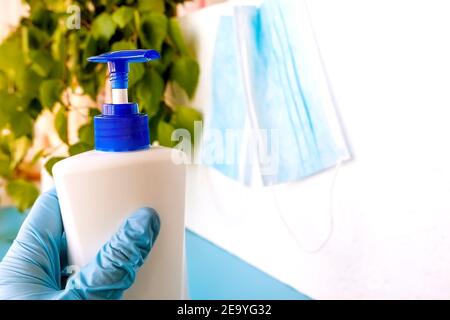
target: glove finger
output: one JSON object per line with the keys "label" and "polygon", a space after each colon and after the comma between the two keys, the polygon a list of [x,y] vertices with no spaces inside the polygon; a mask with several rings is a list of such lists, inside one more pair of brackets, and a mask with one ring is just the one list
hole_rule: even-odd
{"label": "glove finger", "polygon": [[142,264],[149,253],[155,241],[160,229],[160,221],[158,215],[154,209],[148,208],[142,208],[129,217],[108,243],[104,245],[97,255],[95,259],[86,266],[69,281],[69,286],[83,299],[117,299],[121,298],[123,291],[127,289],[133,284],[137,271]]}
{"label": "glove finger", "polygon": [[61,242],[60,257],[60,261],[61,269],[63,269],[67,267],[68,265],[68,257],[67,240],[66,233],[64,232],[61,237]]}
{"label": "glove finger", "polygon": [[38,237],[41,239],[45,239],[49,237],[56,238],[61,238],[63,231],[63,224],[62,222],[60,208],[56,191],[54,188],[39,196],[37,200],[36,200],[22,226],[21,231],[18,235],[18,239],[28,240],[28,237]]}
{"label": "glove finger", "polygon": [[56,289],[60,289],[60,259],[61,239],[63,228],[58,200],[56,191],[53,189],[41,195],[36,201],[24,222],[14,242],[3,261],[3,269],[8,269],[10,272],[22,274],[29,278],[30,282],[50,288]]}

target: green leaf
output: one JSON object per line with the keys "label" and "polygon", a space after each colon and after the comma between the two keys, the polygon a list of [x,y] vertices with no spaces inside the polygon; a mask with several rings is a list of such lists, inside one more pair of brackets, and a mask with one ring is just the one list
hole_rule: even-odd
{"label": "green leaf", "polygon": [[136,44],[131,41],[122,40],[112,44],[111,51],[127,50],[131,50],[136,49]]}
{"label": "green leaf", "polygon": [[198,82],[199,74],[199,66],[196,60],[186,56],[177,59],[172,66],[170,76],[171,80],[175,81],[184,89],[187,94],[189,98],[192,98],[196,88]]}
{"label": "green leaf", "polygon": [[25,135],[30,136],[31,136],[33,125],[32,119],[31,118],[27,113],[23,112],[14,112],[10,117],[10,126],[11,130],[17,138],[18,138]]}
{"label": "green leaf", "polygon": [[11,63],[23,62],[22,49],[22,45],[21,32],[11,34],[4,40],[0,44],[0,69],[3,70],[13,68],[13,64],[12,66]]}
{"label": "green leaf", "polygon": [[25,70],[25,62],[23,53],[22,48],[22,41],[21,34],[19,31],[13,33],[0,44],[0,70],[6,73],[11,80],[15,79],[19,74]]}
{"label": "green leaf", "polygon": [[19,98],[16,94],[8,94],[0,91],[0,100],[2,104],[0,108],[0,128],[9,128],[12,132],[16,138],[26,135],[31,136],[33,124],[29,113],[25,112],[26,108],[24,106],[24,100]]}
{"label": "green leaf", "polygon": [[175,55],[175,49],[167,45],[162,44],[164,45],[163,46],[161,53],[161,59],[150,61],[149,64],[157,70],[160,74],[164,74],[169,66],[173,63]]}
{"label": "green leaf", "polygon": [[31,20],[35,26],[44,31],[48,34],[51,35],[55,30],[57,26],[57,17],[55,13],[42,7],[37,10],[33,10],[31,16]]}
{"label": "green leaf", "polygon": [[[84,90],[85,83],[91,82],[91,81],[95,84],[95,88],[98,89],[98,85],[100,84],[100,78],[101,82],[105,82],[107,74],[106,70],[107,68],[106,64],[101,63],[97,63],[87,62],[86,65],[80,68],[76,69],[76,76],[79,82]],[[100,53],[102,49],[98,48]],[[92,99],[95,101],[97,98]]]}
{"label": "green leaf", "polygon": [[6,91],[8,88],[8,79],[7,74],[3,71],[0,70],[0,91]]}
{"label": "green leaf", "polygon": [[30,100],[30,101],[27,108],[27,111],[32,118],[32,119],[36,120],[41,111],[42,111],[43,107],[41,103],[38,98],[34,98]]}
{"label": "green leaf", "polygon": [[44,155],[46,150],[42,149],[35,153],[35,154],[31,160],[30,163],[31,166],[34,166]]}
{"label": "green leaf", "polygon": [[51,45],[51,51],[52,57],[56,60],[61,62],[65,61],[65,60],[67,53],[67,44],[66,42],[64,29],[59,28],[55,33],[53,37],[53,41]]}
{"label": "green leaf", "polygon": [[78,129],[78,135],[80,142],[82,142],[91,146],[94,146],[94,132],[93,123],[91,122],[88,123],[83,125]]}
{"label": "green leaf", "polygon": [[6,127],[9,123],[9,113],[7,109],[7,107],[0,107],[0,131]]}
{"label": "green leaf", "polygon": [[0,176],[5,177],[6,177],[10,176],[11,172],[11,160],[9,156],[8,155],[1,152],[0,153]]}
{"label": "green leaf", "polygon": [[171,41],[175,47],[181,54],[181,55],[185,55],[188,56],[188,50],[181,31],[177,18],[173,17],[169,19],[168,27],[168,31],[169,37]]}
{"label": "green leaf", "polygon": [[199,112],[193,108],[185,106],[178,106],[174,111],[172,120],[174,124],[177,128],[184,128],[188,130],[191,134],[192,138],[194,135],[194,122],[196,121],[200,121],[202,120],[202,116],[200,112]]}
{"label": "green leaf", "polygon": [[68,60],[67,64],[68,68],[71,73],[76,74],[78,69],[80,68],[81,63],[79,62],[80,58],[80,40],[78,32],[71,32],[68,37],[67,51],[68,55]]}
{"label": "green leaf", "polygon": [[79,142],[70,146],[68,151],[71,156],[87,151],[92,150],[92,146],[87,144],[83,142]]}
{"label": "green leaf", "polygon": [[139,104],[146,113],[151,117],[155,115],[159,109],[159,104],[163,96],[164,92],[164,81],[160,75],[153,69],[149,69],[144,77],[138,84],[136,88],[136,94]]}
{"label": "green leaf", "polygon": [[141,12],[151,12],[164,13],[164,0],[138,0],[138,10]]}
{"label": "green leaf", "polygon": [[175,128],[170,124],[166,122],[162,121],[158,122],[157,132],[159,144],[163,146],[172,147],[175,145],[175,141],[172,141],[171,138],[172,133]]}
{"label": "green leaf", "polygon": [[35,71],[30,68],[26,68],[16,76],[16,83],[18,90],[22,93],[24,97],[37,97],[39,94],[39,88],[44,78],[38,75]]}
{"label": "green leaf", "polygon": [[[79,79],[81,85],[84,93],[87,94],[94,100],[96,99],[98,94],[99,84],[95,78],[88,78],[90,79],[83,80]],[[102,74],[103,78],[105,75]]]}
{"label": "green leaf", "polygon": [[30,50],[29,45],[29,31],[28,27],[24,26],[23,26],[21,30],[21,42],[23,55],[24,59],[27,64],[30,62],[29,55]]}
{"label": "green leaf", "polygon": [[95,116],[100,115],[98,114],[102,114],[101,113],[99,109],[94,107],[95,108],[89,108],[89,115],[92,119]]}
{"label": "green leaf", "polygon": [[67,144],[68,142],[68,129],[67,131],[68,125],[67,112],[63,106],[61,106],[55,116],[54,123],[55,128],[61,140]]}
{"label": "green leaf", "polygon": [[139,38],[143,46],[150,49],[160,50],[164,39],[167,33],[167,19],[164,15],[156,13],[151,13],[145,15],[141,22],[139,33]]}
{"label": "green leaf", "polygon": [[109,41],[112,36],[115,32],[116,28],[116,24],[114,22],[112,18],[108,13],[104,12],[103,13],[96,17],[92,24],[91,31],[92,34],[95,39],[98,40],[102,39],[106,41]]}
{"label": "green leaf", "polygon": [[48,34],[42,30],[31,25],[28,29],[28,47],[31,49],[39,49],[44,47],[48,45],[50,38]]}
{"label": "green leaf", "polygon": [[37,50],[33,50],[30,55],[31,61],[32,59],[31,69],[36,72],[39,76],[46,77],[47,77],[54,63],[53,59],[47,51],[41,50],[35,51]]}
{"label": "green leaf", "polygon": [[9,123],[9,111],[7,106],[3,107],[0,107],[0,131],[6,127]]}
{"label": "green leaf", "polygon": [[132,8],[126,6],[122,6],[117,10],[115,11],[112,17],[113,21],[121,28],[123,28],[131,21],[133,17],[133,13],[134,13]]}
{"label": "green leaf", "polygon": [[58,61],[54,61],[52,68],[48,76],[49,78],[62,79],[64,78],[65,68],[65,63],[63,62]]}
{"label": "green leaf", "polygon": [[25,136],[23,136],[13,141],[12,146],[11,144],[12,156],[11,167],[14,168],[22,161],[28,152],[31,146],[31,142],[29,138]]}
{"label": "green leaf", "polygon": [[52,108],[56,102],[60,99],[62,92],[64,88],[64,85],[62,81],[58,79],[49,79],[51,80],[46,80],[42,82],[39,88],[39,94],[40,100],[43,106],[48,108]]}
{"label": "green leaf", "polygon": [[31,207],[39,195],[39,191],[37,187],[32,183],[21,179],[16,179],[18,180],[9,181],[6,186],[6,190],[8,194],[17,206],[20,211],[22,212]]}
{"label": "green leaf", "polygon": [[11,152],[10,147],[14,138],[15,138],[13,133],[11,132],[7,133],[5,132],[1,135],[0,136],[0,153],[3,153],[9,156],[11,156]]}
{"label": "green leaf", "polygon": [[47,161],[44,166],[47,172],[52,176],[53,176],[52,171],[53,166],[58,162],[66,158],[67,157],[53,157],[48,160]]}
{"label": "green leaf", "polygon": [[143,64],[139,63],[131,63],[130,65],[130,69],[128,83],[129,87],[131,87],[139,81],[143,76],[145,72],[145,68]]}
{"label": "green leaf", "polygon": [[2,129],[7,126],[10,122],[11,116],[15,114],[21,102],[19,97],[15,94],[10,94],[4,91],[0,91],[0,103],[1,101],[0,110],[0,129]]}
{"label": "green leaf", "polygon": [[[61,13],[66,11],[67,9],[67,3],[66,1],[56,0],[26,0],[26,2],[30,3],[31,9],[37,7],[36,3],[40,3],[38,4],[45,3],[49,11]],[[87,2],[85,0],[83,1],[78,1],[80,2],[85,2],[83,3]]]}
{"label": "green leaf", "polygon": [[84,49],[82,52],[82,58],[81,65],[84,67],[86,67],[89,63],[87,59],[92,56],[96,55],[97,51],[97,43],[94,38],[90,35],[86,38],[84,45]]}

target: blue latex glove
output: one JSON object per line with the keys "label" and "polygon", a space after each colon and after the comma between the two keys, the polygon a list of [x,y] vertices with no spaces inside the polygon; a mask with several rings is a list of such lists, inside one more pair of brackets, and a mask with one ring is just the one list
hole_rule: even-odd
{"label": "blue latex glove", "polygon": [[160,224],[159,218],[155,210],[148,208],[142,208],[129,217],[109,242],[104,245],[97,255],[95,259],[70,278],[64,286],[64,270],[67,265],[66,249],[67,250],[57,193],[53,190],[40,196],[32,208],[9,251],[0,264],[0,299],[119,299],[125,290],[133,284],[137,271],[149,253],[159,232]]}

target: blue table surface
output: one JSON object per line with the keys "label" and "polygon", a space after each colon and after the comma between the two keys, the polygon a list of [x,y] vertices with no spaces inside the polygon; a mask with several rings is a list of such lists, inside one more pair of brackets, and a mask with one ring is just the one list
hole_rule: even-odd
{"label": "blue table surface", "polygon": [[[193,232],[186,230],[186,245],[189,293],[190,299],[297,299],[304,300],[310,298],[305,295],[286,285],[210,242]],[[3,257],[16,235],[25,215],[18,213],[16,209],[11,207],[0,208],[0,259]]]}

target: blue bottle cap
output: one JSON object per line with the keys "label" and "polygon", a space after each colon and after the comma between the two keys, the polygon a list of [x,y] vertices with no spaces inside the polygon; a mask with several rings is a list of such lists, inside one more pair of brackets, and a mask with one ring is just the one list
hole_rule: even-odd
{"label": "blue bottle cap", "polygon": [[[150,147],[150,141],[148,119],[147,114],[139,113],[138,105],[135,103],[117,103],[113,104],[104,104],[102,110],[102,114],[94,117],[94,138],[96,150],[116,152],[142,150]],[[107,53],[94,57],[87,58],[91,62],[107,63],[110,75],[110,79],[113,92],[116,91],[126,90],[128,86],[129,63],[138,62],[145,62],[160,58],[159,52],[153,50],[126,50]]]}
{"label": "blue bottle cap", "polygon": [[148,118],[147,114],[139,113],[137,103],[128,103],[126,104],[103,104],[103,114],[94,117],[94,131],[95,149],[102,151],[120,152],[125,151],[135,151],[149,148],[150,142],[148,122]]}

